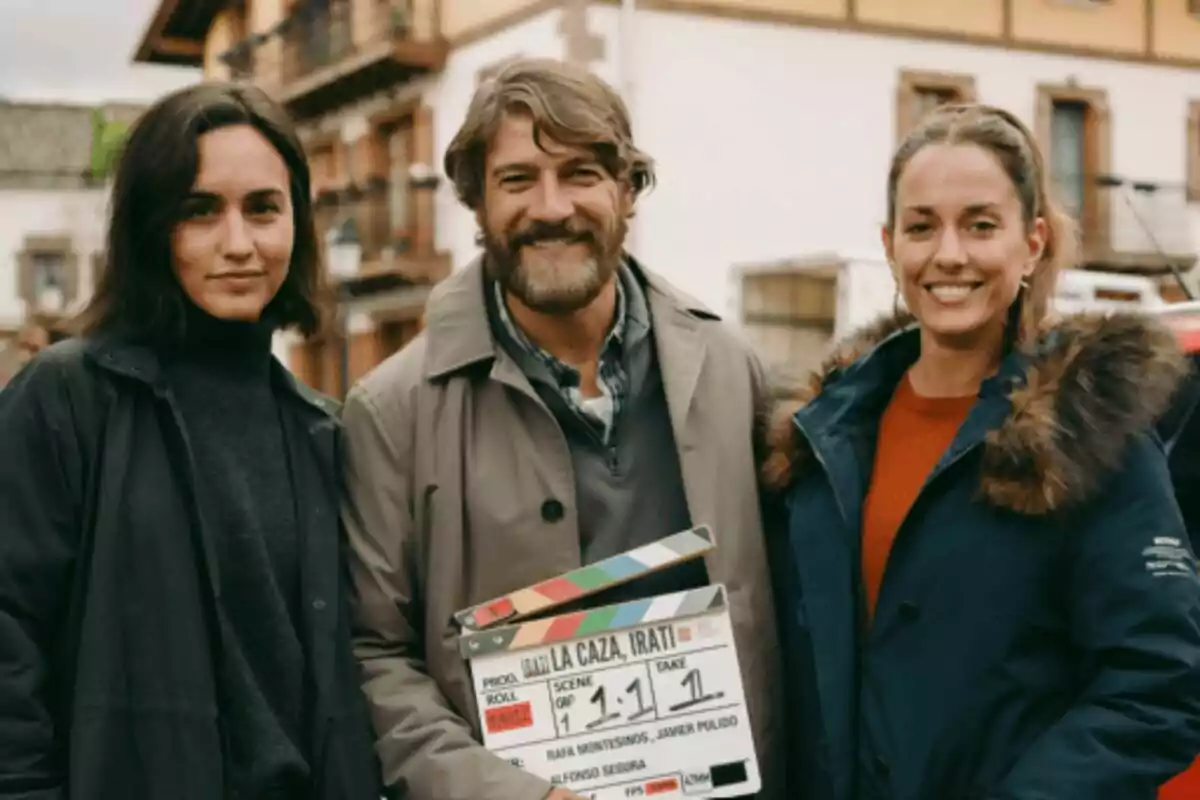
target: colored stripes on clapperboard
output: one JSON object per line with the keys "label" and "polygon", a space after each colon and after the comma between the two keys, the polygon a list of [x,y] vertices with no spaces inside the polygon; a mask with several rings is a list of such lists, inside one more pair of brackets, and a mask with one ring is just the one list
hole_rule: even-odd
{"label": "colored stripes on clapperboard", "polygon": [[512,621],[541,612],[697,556],[715,548],[714,538],[708,526],[699,526],[669,536],[654,542],[494,599],[457,613],[455,618],[465,632],[477,631],[507,621]]}
{"label": "colored stripes on clapperboard", "polygon": [[460,650],[465,659],[475,658],[490,654],[546,645],[561,641],[705,613],[726,607],[725,587],[719,583],[695,589],[522,623],[464,635],[460,639]]}

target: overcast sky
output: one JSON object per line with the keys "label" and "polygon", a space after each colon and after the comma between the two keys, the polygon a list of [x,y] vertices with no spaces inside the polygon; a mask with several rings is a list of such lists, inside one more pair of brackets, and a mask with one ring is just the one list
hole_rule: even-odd
{"label": "overcast sky", "polygon": [[132,63],[132,54],[159,0],[0,0],[0,98],[30,100],[54,100],[92,103],[110,100],[149,100],[169,90],[199,79],[200,71]]}

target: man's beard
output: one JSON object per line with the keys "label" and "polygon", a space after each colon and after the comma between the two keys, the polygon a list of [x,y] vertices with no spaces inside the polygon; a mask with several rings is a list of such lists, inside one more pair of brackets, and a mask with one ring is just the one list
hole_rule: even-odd
{"label": "man's beard", "polygon": [[[547,314],[566,314],[586,307],[599,295],[618,269],[627,228],[626,220],[622,216],[610,232],[573,220],[560,223],[536,222],[501,239],[484,230],[483,237],[488,273],[509,293],[530,309]],[[565,263],[566,257],[552,263],[550,255],[533,252],[537,242],[553,241],[584,246],[588,254],[580,260]]]}

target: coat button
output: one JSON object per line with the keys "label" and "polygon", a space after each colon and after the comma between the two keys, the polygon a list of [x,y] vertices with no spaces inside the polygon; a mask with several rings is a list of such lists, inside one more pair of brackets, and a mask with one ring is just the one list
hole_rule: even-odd
{"label": "coat button", "polygon": [[918,620],[921,615],[920,607],[915,603],[911,601],[903,601],[899,607],[899,612],[902,619],[909,622]]}
{"label": "coat button", "polygon": [[560,521],[564,515],[564,508],[561,502],[554,498],[550,498],[543,502],[541,509],[541,515],[544,521],[552,523]]}
{"label": "coat button", "polygon": [[326,609],[326,602],[322,599],[317,598],[312,602],[312,606],[315,610],[320,611]]}

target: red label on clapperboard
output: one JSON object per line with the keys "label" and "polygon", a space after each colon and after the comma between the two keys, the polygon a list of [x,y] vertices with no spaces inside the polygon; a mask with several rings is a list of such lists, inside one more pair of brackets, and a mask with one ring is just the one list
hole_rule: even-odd
{"label": "red label on clapperboard", "polygon": [[495,734],[533,726],[533,719],[531,703],[523,701],[523,703],[491,708],[484,712],[488,734]]}

